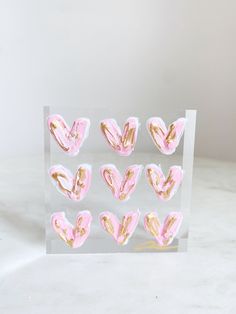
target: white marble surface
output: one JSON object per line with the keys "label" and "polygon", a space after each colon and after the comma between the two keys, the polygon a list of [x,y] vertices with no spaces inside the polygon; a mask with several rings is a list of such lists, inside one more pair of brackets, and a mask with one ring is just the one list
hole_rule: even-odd
{"label": "white marble surface", "polygon": [[236,164],[209,160],[197,159],[195,163],[193,201],[190,231],[189,248],[187,253],[95,255],[62,255],[46,256],[44,246],[43,163],[38,157],[19,160],[14,159],[2,160],[0,166],[0,314],[18,313],[31,314],[98,313],[124,313],[135,314],[140,313],[193,314],[197,313],[234,314],[236,306],[236,233],[235,225],[236,217]]}

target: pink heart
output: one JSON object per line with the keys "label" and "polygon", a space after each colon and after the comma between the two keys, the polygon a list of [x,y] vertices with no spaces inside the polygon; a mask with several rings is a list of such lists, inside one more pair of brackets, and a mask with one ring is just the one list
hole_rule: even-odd
{"label": "pink heart", "polygon": [[84,141],[88,135],[90,124],[90,120],[85,118],[80,118],[74,121],[72,128],[69,127],[61,116],[57,114],[49,116],[47,121],[49,130],[53,136],[56,141],[66,154],[73,156],[77,155]]}
{"label": "pink heart", "polygon": [[68,198],[75,201],[80,201],[84,198],[88,191],[90,187],[91,183],[91,165],[86,164],[79,165],[74,177],[71,172],[67,169],[61,165],[56,165],[52,166],[49,170],[49,174],[53,183],[56,187],[58,191]]}
{"label": "pink heart", "polygon": [[111,190],[113,194],[113,195],[116,199],[124,201],[129,199],[131,194],[134,192],[136,186],[142,170],[142,166],[140,165],[132,165],[130,166],[126,169],[125,174],[123,178],[118,170],[115,165],[111,164],[106,164],[101,167],[100,170],[101,175],[108,186]]}
{"label": "pink heart", "polygon": [[67,243],[66,244],[73,248],[77,248],[83,245],[83,244],[89,236],[92,217],[89,211],[82,211],[77,214],[76,220],[75,227],[66,219],[65,214],[64,212],[58,212],[54,213],[51,217],[51,223],[54,230],[61,238],[63,240]]}
{"label": "pink heart", "polygon": [[167,179],[164,175],[162,171],[161,167],[154,164],[150,164],[146,166],[146,176],[148,180],[149,183],[155,192],[158,198],[162,200],[166,200],[166,201],[171,199],[177,191],[183,179],[183,171],[181,167],[179,166],[174,166],[170,167]]}
{"label": "pink heart", "polygon": [[153,141],[160,151],[164,154],[169,155],[174,153],[179,143],[185,128],[186,120],[185,118],[180,118],[171,124],[169,125],[168,130],[163,120],[159,117],[151,117],[147,122],[147,128],[150,134]]}
{"label": "pink heart", "polygon": [[156,240],[160,246],[167,246],[171,244],[179,229],[182,222],[183,217],[182,213],[178,212],[172,212],[167,215],[165,219],[163,224],[161,224],[157,215],[153,212],[146,214],[144,218],[144,226],[145,230],[155,237]]}
{"label": "pink heart", "polygon": [[110,234],[112,235],[112,236],[119,245],[125,245],[127,244],[129,239],[132,235],[135,230],[139,220],[140,214],[139,210],[138,209],[135,213],[131,211],[124,215],[121,224],[115,215],[108,211],[102,212],[99,216],[100,221],[102,228]]}
{"label": "pink heart", "polygon": [[139,125],[138,120],[136,117],[132,117],[128,118],[124,126],[123,133],[121,131],[115,119],[107,119],[103,120],[100,124],[101,130],[111,148],[120,155],[123,156],[129,156],[132,152],[134,149],[136,143]]}

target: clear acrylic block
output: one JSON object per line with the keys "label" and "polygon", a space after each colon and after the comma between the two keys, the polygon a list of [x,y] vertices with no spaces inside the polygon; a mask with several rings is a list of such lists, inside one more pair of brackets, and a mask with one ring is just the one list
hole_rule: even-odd
{"label": "clear acrylic block", "polygon": [[[168,108],[158,107],[145,113],[143,108],[128,109],[124,113],[117,108],[85,107],[81,106],[73,107],[44,106],[45,170],[45,196],[46,218],[46,253],[63,253],[70,254],[91,253],[154,252],[152,253],[186,251],[187,247],[189,221],[191,202],[192,176],[195,134],[196,110],[190,110],[174,112]],[[115,199],[103,181],[99,171],[100,166],[107,163],[116,165],[122,174],[130,164],[140,164],[144,166],[151,163],[160,164],[165,175],[171,165],[180,165],[184,171],[183,181],[176,194],[168,201],[159,200],[149,185],[143,171],[140,179],[134,192],[129,200],[125,202],[121,202]],[[51,165],[60,164],[69,169],[74,174],[78,165],[85,163],[92,164],[92,183],[89,191],[85,198],[79,202],[75,202],[66,198],[58,192],[51,182],[48,171]],[[77,156],[73,157],[66,155],[56,142],[50,133],[47,124],[47,117],[51,114],[60,114],[71,127],[75,118],[84,117],[89,118],[91,123],[89,134]],[[122,157],[111,151],[100,130],[100,121],[107,118],[115,118],[121,129],[129,116],[139,117],[140,125],[137,141],[134,152],[129,157]],[[54,231],[50,222],[52,213],[63,211],[69,221],[73,224],[78,211],[89,210],[93,216],[90,235],[84,244],[78,248],[70,248]],[[146,129],[146,123],[147,119],[154,116],[161,117],[165,122],[167,126],[180,117],[186,117],[187,121],[184,133],[176,152],[171,155],[162,155],[153,143]],[[153,237],[145,231],[143,224],[144,214],[154,210],[162,221],[170,211],[182,211],[183,219],[179,232],[173,242],[168,246],[159,246]],[[117,245],[113,238],[102,229],[98,217],[102,211],[110,211],[121,219],[124,214],[131,210],[139,209],[141,213],[138,226],[126,246]]]}

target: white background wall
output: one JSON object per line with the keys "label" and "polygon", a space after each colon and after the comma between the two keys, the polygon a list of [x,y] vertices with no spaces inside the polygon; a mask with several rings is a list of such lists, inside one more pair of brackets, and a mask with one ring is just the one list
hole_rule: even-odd
{"label": "white background wall", "polygon": [[236,0],[142,0],[121,0],[117,1],[105,0],[70,1],[66,0],[15,0],[0,0],[0,156],[29,153],[40,153],[43,149],[43,130],[42,105],[49,104],[79,106],[80,104],[92,106],[97,105],[120,106],[121,110],[127,106],[142,106],[145,112],[151,107],[161,104],[173,108],[195,108],[199,110],[197,130],[196,155],[223,159],[236,160],[235,135],[236,109],[236,88],[235,84],[236,72]]}

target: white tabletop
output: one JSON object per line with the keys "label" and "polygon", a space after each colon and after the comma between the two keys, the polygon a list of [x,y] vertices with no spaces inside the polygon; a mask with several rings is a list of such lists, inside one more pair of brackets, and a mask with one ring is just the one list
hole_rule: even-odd
{"label": "white tabletop", "polygon": [[235,229],[236,215],[236,164],[203,159],[197,159],[195,163],[191,222],[188,253],[184,253],[93,255],[45,255],[44,234],[43,161],[36,157],[28,159],[14,159],[2,160],[0,166],[1,177],[0,182],[0,314],[18,313],[30,314],[99,313],[124,313],[135,314],[139,313],[192,314],[198,313],[211,314],[234,314],[236,306],[236,233]]}

